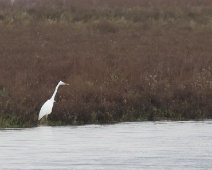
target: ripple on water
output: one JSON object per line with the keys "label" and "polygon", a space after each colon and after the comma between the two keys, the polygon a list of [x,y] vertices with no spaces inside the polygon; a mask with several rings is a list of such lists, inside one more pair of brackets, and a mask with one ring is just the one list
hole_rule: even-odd
{"label": "ripple on water", "polygon": [[0,169],[59,169],[100,169],[104,170],[108,169],[112,170],[121,169],[162,169],[212,169],[212,121],[188,121],[174,122],[170,121],[148,122],[130,122],[107,125],[68,126],[62,127],[41,126],[23,129],[18,128],[12,129],[0,129],[0,158],[1,162]]}

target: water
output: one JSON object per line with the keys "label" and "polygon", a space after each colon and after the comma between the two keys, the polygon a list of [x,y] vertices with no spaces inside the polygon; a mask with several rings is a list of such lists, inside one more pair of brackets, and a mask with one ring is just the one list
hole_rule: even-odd
{"label": "water", "polygon": [[151,122],[129,123],[123,123],[111,125],[95,125],[58,127],[42,126],[25,129],[0,129],[0,170],[13,170],[34,169],[38,170],[42,169],[61,170],[65,169],[82,170],[143,170],[156,170],[184,169],[207,170],[212,169],[212,121],[206,121],[172,122]]}

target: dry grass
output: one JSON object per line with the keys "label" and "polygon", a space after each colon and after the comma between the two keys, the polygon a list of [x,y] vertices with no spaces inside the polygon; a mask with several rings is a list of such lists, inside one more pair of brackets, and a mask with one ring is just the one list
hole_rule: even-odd
{"label": "dry grass", "polygon": [[58,81],[63,80],[71,85],[67,87],[61,87],[56,97],[56,101],[53,111],[49,118],[51,121],[63,124],[90,123],[114,122],[118,121],[153,120],[159,118],[165,118],[178,120],[208,118],[212,117],[212,108],[211,104],[212,90],[212,2],[208,0],[203,1],[193,0],[186,1],[182,0],[155,0],[93,0],[63,1],[51,0],[51,4],[47,1],[31,1],[18,0],[11,6],[8,1],[0,0],[0,91],[0,124],[6,121],[8,125],[14,124],[23,125],[32,125],[37,123],[37,117],[41,106],[51,96]]}

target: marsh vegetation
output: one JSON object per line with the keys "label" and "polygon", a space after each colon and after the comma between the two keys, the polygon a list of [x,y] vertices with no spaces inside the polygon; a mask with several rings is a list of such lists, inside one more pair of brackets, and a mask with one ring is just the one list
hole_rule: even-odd
{"label": "marsh vegetation", "polygon": [[52,113],[49,117],[49,124],[65,124],[108,123],[114,122],[167,119],[180,120],[212,118],[212,55],[212,1],[208,0],[185,0],[87,0],[63,0],[44,0],[40,1],[32,0],[17,0],[12,4],[6,0],[0,0],[0,126],[32,126],[36,124],[39,110],[43,103],[51,96],[58,81],[63,80],[71,85],[67,88],[60,88],[56,98],[56,102]]}

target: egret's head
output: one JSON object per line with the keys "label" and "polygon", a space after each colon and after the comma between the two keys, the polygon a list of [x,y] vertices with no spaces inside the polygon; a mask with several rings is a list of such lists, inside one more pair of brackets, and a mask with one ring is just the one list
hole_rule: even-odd
{"label": "egret's head", "polygon": [[61,81],[58,83],[61,85],[70,85]]}

